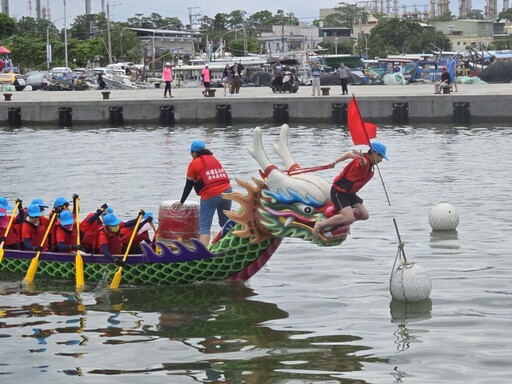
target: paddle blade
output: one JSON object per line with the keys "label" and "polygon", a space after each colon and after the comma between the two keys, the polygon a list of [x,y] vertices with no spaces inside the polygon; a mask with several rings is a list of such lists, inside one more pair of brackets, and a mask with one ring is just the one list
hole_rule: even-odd
{"label": "paddle blade", "polygon": [[2,262],[4,254],[3,243],[2,246],[0,249],[0,263]]}
{"label": "paddle blade", "polygon": [[39,251],[36,256],[32,259],[28,270],[27,271],[25,278],[25,283],[29,284],[33,282],[38,266],[39,253]]}
{"label": "paddle blade", "polygon": [[80,251],[77,251],[76,258],[75,257],[76,275],[76,288],[83,288],[84,286],[84,269],[82,255],[81,257]]}
{"label": "paddle blade", "polygon": [[114,277],[109,288],[116,289],[119,287],[121,281],[122,275],[122,267],[120,267],[114,276]]}

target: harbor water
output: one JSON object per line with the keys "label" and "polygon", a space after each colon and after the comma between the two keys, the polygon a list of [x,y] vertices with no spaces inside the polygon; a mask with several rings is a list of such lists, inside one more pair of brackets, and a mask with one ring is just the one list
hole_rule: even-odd
{"label": "harbor water", "polygon": [[[0,375],[5,383],[203,383],[297,384],[370,383],[510,383],[512,349],[512,279],[510,204],[512,127],[462,127],[444,126],[385,127],[378,128],[378,140],[386,144],[390,161],[379,164],[380,173],[360,193],[371,215],[368,221],[353,223],[349,238],[340,246],[325,249],[296,239],[286,238],[266,266],[245,285],[199,284],[190,286],[124,287],[114,291],[107,288],[111,277],[102,283],[86,282],[86,290],[76,293],[73,281],[49,280],[35,275],[35,288],[29,289],[21,283],[23,277],[0,271]],[[65,129],[44,127],[0,128],[1,196],[23,199],[24,204],[41,197],[49,206],[57,196],[80,195],[82,215],[94,211],[106,201],[123,220],[134,218],[140,208],[157,214],[161,201],[181,199],[191,140],[200,139],[219,157],[233,181],[234,190],[244,192],[234,181],[258,177],[258,166],[246,149],[252,142],[253,127],[246,125],[226,128],[181,126],[170,128],[151,126],[126,126],[118,128],[85,127]],[[345,128],[330,126],[290,126],[289,146],[296,160],[303,168],[327,164],[353,146]],[[388,282],[399,244],[393,221],[397,222],[407,258],[427,270],[433,283],[430,300],[414,304],[392,301]],[[455,232],[433,232],[428,221],[429,209],[445,201],[456,207],[461,220]],[[270,144],[278,138],[279,127],[263,127],[263,138],[269,157],[282,167]],[[342,169],[342,163],[335,168],[317,173],[329,181]]]}

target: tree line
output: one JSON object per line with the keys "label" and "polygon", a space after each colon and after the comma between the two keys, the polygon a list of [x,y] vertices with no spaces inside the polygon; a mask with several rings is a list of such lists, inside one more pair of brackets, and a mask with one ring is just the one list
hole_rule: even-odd
{"label": "tree line", "polygon": [[[185,30],[190,29],[191,25],[185,25],[176,17],[163,17],[155,12],[149,15],[137,14],[123,22],[108,22],[105,13],[78,15],[70,25],[66,32],[68,44],[68,61],[72,67],[85,67],[88,63],[105,61],[108,57],[108,37],[107,28],[110,23],[110,37],[113,60],[118,61],[130,61],[142,64],[145,53],[144,44],[130,28]],[[432,44],[446,50],[451,50],[448,38],[432,27],[426,27],[415,20],[404,18],[387,18],[382,15],[374,15],[380,20],[368,36],[357,36],[351,41],[337,44],[336,49],[338,53],[359,53],[373,57],[384,57],[390,54],[428,52]],[[64,66],[64,30],[58,30],[51,21],[26,17],[16,20],[0,12],[0,43],[12,51],[11,60],[23,70],[46,68],[46,46],[48,41],[52,47],[52,66]],[[247,36],[247,51],[253,53],[264,53],[256,36],[263,31],[271,31],[272,25],[298,25],[300,20],[293,14],[278,10],[275,14],[265,10],[248,15],[244,10],[236,10],[229,13],[218,13],[212,18],[205,16],[198,20],[199,27],[202,32],[202,40],[198,46],[199,50],[204,50],[208,41],[213,41],[217,45],[223,35],[227,41],[227,49],[236,54],[241,54],[243,50],[242,34],[224,34],[228,31],[244,28]],[[356,23],[365,23],[371,15],[355,4],[339,3],[335,13],[321,20],[314,20],[312,25],[328,27],[344,27],[353,30]],[[334,53],[334,42],[327,39],[321,44],[329,53]],[[512,9],[501,12],[500,17],[512,19]],[[445,15],[441,18],[451,19],[451,15]],[[477,11],[473,17],[480,17]]]}

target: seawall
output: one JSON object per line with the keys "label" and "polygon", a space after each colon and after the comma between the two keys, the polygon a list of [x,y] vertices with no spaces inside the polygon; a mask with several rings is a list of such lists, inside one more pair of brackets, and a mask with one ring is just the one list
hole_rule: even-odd
{"label": "seawall", "polygon": [[106,96],[100,90],[76,91],[33,91],[11,92],[11,96],[0,93],[0,118],[3,126],[36,125],[47,125],[66,126],[77,124],[97,124],[105,126],[139,123],[168,125],[217,123],[223,125],[235,125],[239,123],[254,123],[275,124],[325,123],[344,124],[346,120],[346,108],[353,94],[357,100],[364,119],[381,124],[405,125],[410,124],[462,124],[487,123],[491,124],[510,123],[512,99],[512,84],[477,84],[471,85],[458,85],[458,91],[450,94],[434,94],[434,85],[405,85],[349,86],[349,96],[341,96],[340,86],[330,86],[329,95],[311,96],[311,87],[300,87],[296,94],[274,94],[269,87],[243,87],[238,95],[223,96],[223,89],[217,88],[214,97],[203,97],[200,88],[190,88],[172,89],[173,98],[163,98],[163,89],[127,90],[112,90]]}

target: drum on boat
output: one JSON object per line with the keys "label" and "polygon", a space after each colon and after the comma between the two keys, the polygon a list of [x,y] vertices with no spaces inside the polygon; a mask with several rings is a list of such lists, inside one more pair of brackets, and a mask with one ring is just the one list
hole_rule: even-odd
{"label": "drum on boat", "polygon": [[195,202],[184,204],[179,208],[172,208],[173,201],[164,201],[160,203],[158,221],[159,223],[157,239],[164,242],[170,240],[188,240],[192,238],[199,239],[200,235],[199,230],[199,204]]}

